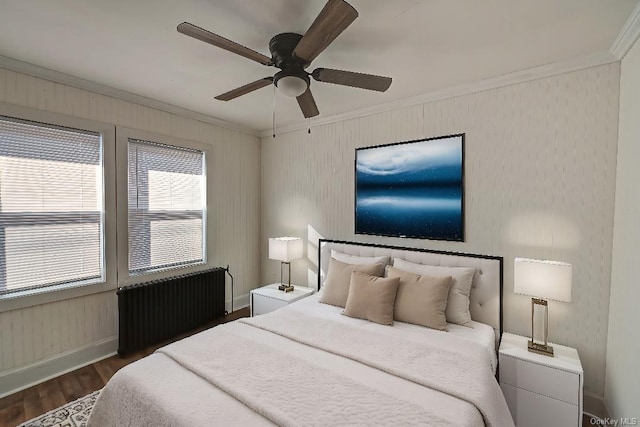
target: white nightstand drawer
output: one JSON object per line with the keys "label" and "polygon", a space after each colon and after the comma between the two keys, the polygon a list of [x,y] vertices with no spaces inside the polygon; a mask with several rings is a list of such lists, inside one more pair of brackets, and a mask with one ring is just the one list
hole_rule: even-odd
{"label": "white nightstand drawer", "polygon": [[501,387],[515,423],[517,427],[565,426],[572,427],[578,427],[582,424],[578,406],[570,404],[534,393],[502,383]]}
{"label": "white nightstand drawer", "polygon": [[524,389],[534,393],[560,400],[577,406],[579,403],[580,378],[578,374],[507,356],[501,354],[499,364],[500,382],[520,389]]}
{"label": "white nightstand drawer", "polygon": [[256,297],[254,295],[252,303],[252,315],[254,316],[271,312],[280,308],[285,307],[289,303],[286,301],[262,296]]}

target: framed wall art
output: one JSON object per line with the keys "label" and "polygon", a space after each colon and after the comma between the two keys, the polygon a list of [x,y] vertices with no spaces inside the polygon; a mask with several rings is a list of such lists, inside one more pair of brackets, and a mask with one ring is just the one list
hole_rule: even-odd
{"label": "framed wall art", "polygon": [[454,241],[464,241],[464,134],[446,136],[360,148],[355,151],[355,233],[360,234]]}

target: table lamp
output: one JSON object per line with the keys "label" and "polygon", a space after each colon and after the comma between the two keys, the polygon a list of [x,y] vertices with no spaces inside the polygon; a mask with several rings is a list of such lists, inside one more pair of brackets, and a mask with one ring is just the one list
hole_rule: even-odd
{"label": "table lamp", "polygon": [[[281,261],[281,280],[279,289],[286,292],[290,292],[294,290],[294,288],[291,284],[290,271],[290,262],[294,260],[302,258],[303,254],[303,243],[302,239],[293,237],[280,237],[276,238],[269,238],[269,258],[275,260]],[[288,267],[288,284],[283,283],[283,269],[285,265]]]}
{"label": "table lamp", "polygon": [[[532,296],[531,313],[531,339],[528,343],[528,351],[553,357],[553,347],[548,345],[548,304],[547,299],[565,302],[571,302],[572,265],[567,263],[554,261],[520,258],[516,258],[514,265],[514,293]],[[534,311],[536,305],[544,306],[544,343],[536,343],[534,332]]]}

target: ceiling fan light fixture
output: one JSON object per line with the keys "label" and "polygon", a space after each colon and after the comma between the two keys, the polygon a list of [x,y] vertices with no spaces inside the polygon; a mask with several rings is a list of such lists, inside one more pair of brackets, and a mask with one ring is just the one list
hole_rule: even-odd
{"label": "ceiling fan light fixture", "polygon": [[305,80],[301,77],[297,75],[287,75],[279,78],[275,83],[280,92],[286,96],[291,97],[297,97],[303,94],[307,89],[309,84],[308,80]]}

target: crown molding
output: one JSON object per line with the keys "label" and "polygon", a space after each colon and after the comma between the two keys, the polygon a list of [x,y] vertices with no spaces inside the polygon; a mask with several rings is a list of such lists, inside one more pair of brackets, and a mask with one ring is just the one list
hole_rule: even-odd
{"label": "crown molding", "polygon": [[[472,83],[450,87],[374,106],[312,120],[313,127],[319,126],[413,106],[507,86],[616,62],[620,60],[613,52],[613,45],[610,51],[604,51],[578,58],[530,68],[482,80]],[[31,64],[0,55],[0,67],[6,69],[108,96],[229,129],[262,138],[272,136],[272,129],[266,129],[259,131],[157,100]],[[632,33],[636,39],[640,29],[640,3],[614,43],[619,52],[626,46],[624,55],[633,44]],[[308,129],[307,123],[298,123],[276,129],[276,134],[283,134]]]}
{"label": "crown molding", "polygon": [[640,3],[638,3],[618,35],[609,49],[612,54],[619,60],[623,59],[636,41],[640,36]]}
{"label": "crown molding", "polygon": [[35,77],[85,90],[129,102],[141,105],[224,128],[259,137],[259,133],[255,130],[210,116],[130,92],[112,87],[60,72],[42,67],[36,65],[0,55],[0,68],[3,68]]}
{"label": "crown molding", "polygon": [[[562,74],[617,62],[617,58],[610,51],[602,51],[597,53],[578,58],[530,68],[490,78],[467,84],[455,86],[418,95],[387,103],[352,111],[311,120],[312,127],[353,119],[413,106],[489,90]],[[275,129],[276,135],[309,129],[306,122]],[[274,134],[270,128],[259,132],[261,138],[270,137]]]}

